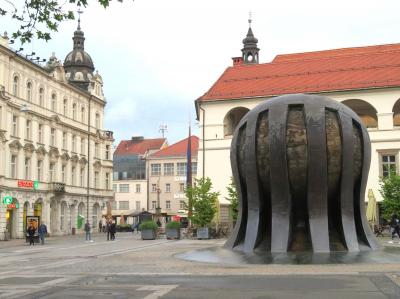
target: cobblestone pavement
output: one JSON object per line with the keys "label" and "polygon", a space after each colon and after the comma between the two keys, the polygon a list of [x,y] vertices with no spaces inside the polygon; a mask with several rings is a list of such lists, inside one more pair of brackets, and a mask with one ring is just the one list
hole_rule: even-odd
{"label": "cobblestone pavement", "polygon": [[[305,265],[237,265],[213,263],[202,263],[178,259],[175,255],[194,250],[224,245],[225,240],[170,240],[160,239],[149,241],[142,241],[139,234],[119,233],[115,241],[107,241],[104,234],[93,235],[94,242],[84,242],[84,236],[50,237],[45,245],[28,246],[23,240],[14,240],[0,243],[0,298],[142,298],[147,299],[164,298],[291,298],[372,298],[400,298],[400,263],[375,264]],[[386,239],[382,239],[383,245],[400,249],[399,243],[389,244]]]}

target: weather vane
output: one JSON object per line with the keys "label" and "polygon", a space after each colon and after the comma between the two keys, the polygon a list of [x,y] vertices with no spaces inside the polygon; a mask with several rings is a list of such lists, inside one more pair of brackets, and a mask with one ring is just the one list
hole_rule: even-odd
{"label": "weather vane", "polygon": [[249,26],[251,26],[252,18],[252,13],[253,12],[249,11],[249,16],[248,23],[249,21]]}
{"label": "weather vane", "polygon": [[79,8],[77,12],[79,16],[78,17],[78,28],[80,31],[80,15],[84,12]]}

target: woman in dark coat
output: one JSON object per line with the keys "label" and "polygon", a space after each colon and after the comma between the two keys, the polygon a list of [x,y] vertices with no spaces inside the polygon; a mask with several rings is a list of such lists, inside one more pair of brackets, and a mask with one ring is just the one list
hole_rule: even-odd
{"label": "woman in dark coat", "polygon": [[34,239],[35,231],[36,231],[34,227],[32,226],[34,225],[30,225],[28,228],[27,232],[30,244],[28,245],[34,245]]}

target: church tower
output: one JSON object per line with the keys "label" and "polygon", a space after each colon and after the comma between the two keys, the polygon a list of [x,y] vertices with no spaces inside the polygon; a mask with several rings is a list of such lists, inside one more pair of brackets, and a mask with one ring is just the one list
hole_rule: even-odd
{"label": "church tower", "polygon": [[249,27],[246,38],[243,39],[243,43],[242,54],[243,63],[246,64],[258,64],[259,62],[259,50],[261,50],[257,47],[258,39],[254,37],[251,26],[251,21],[252,23],[251,17],[249,17]]}

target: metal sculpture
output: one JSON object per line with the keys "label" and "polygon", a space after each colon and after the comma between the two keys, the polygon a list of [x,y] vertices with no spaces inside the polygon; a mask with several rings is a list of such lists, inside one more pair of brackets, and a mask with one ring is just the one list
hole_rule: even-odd
{"label": "metal sculpture", "polygon": [[299,94],[282,96],[263,102],[247,113],[240,122],[233,137],[231,149],[231,162],[233,174],[239,195],[239,216],[232,235],[224,246],[247,253],[260,252],[274,253],[291,252],[314,252],[318,253],[347,251],[354,252],[379,248],[378,243],[370,229],[365,216],[365,191],[370,162],[370,143],[368,133],[358,116],[347,106],[325,97]]}

